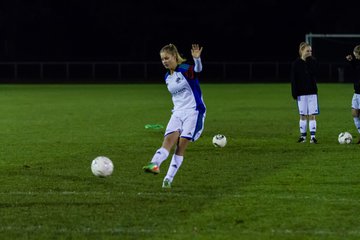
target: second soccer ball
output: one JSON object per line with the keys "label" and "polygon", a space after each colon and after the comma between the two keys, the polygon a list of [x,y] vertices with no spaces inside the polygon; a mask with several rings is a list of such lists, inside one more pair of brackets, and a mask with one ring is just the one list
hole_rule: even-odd
{"label": "second soccer ball", "polygon": [[338,137],[338,142],[341,144],[349,144],[351,143],[353,138],[352,139],[352,135],[348,132],[341,132]]}
{"label": "second soccer ball", "polygon": [[98,156],[100,157],[96,157],[92,162],[91,167],[92,172],[95,176],[102,177],[106,177],[111,175],[113,171],[114,167],[114,166],[111,160],[108,158],[104,156]]}
{"label": "second soccer ball", "polygon": [[221,147],[221,148],[226,146],[227,142],[227,140],[225,136],[221,134],[218,134],[214,136],[212,140],[213,145],[216,147]]}

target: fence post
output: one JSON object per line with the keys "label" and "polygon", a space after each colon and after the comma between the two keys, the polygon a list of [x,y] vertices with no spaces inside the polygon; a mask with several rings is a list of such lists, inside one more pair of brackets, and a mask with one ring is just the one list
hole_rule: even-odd
{"label": "fence post", "polygon": [[145,61],[144,64],[144,78],[146,82],[148,79],[147,67],[147,63]]}
{"label": "fence post", "polygon": [[92,79],[95,80],[96,78],[96,77],[95,74],[96,76],[95,67],[96,63],[92,63]]}
{"label": "fence post", "polygon": [[119,61],[118,66],[118,78],[121,83],[121,79],[122,77],[121,74],[122,76],[121,68],[121,64]]}
{"label": "fence post", "polygon": [[226,73],[226,64],[225,63],[221,64],[223,65],[223,75],[222,79],[223,77],[223,82],[227,81],[226,80],[226,76],[227,78]]}
{"label": "fence post", "polygon": [[43,80],[44,78],[43,68],[43,64],[41,61],[40,66],[40,79]]}
{"label": "fence post", "polygon": [[253,65],[250,61],[249,66],[249,81],[251,81],[253,76],[253,72],[252,74],[253,69]]}
{"label": "fence post", "polygon": [[18,78],[18,64],[16,63],[14,63],[14,79],[17,80]]}
{"label": "fence post", "polygon": [[343,83],[344,81],[344,68],[340,67],[337,68],[338,72],[338,82]]}
{"label": "fence post", "polygon": [[70,76],[69,69],[69,64],[67,61],[66,66],[66,80],[68,81]]}

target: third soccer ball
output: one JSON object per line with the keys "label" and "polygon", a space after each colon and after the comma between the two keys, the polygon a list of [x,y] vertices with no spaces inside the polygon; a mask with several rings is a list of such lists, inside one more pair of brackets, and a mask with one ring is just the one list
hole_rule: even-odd
{"label": "third soccer ball", "polygon": [[353,138],[352,139],[352,135],[348,132],[341,132],[338,137],[338,142],[341,144],[349,144],[351,143]]}
{"label": "third soccer ball", "polygon": [[227,145],[227,140],[225,136],[221,134],[218,134],[214,136],[212,140],[213,145],[216,147],[225,147],[226,143]]}
{"label": "third soccer ball", "polygon": [[91,168],[92,173],[96,176],[101,177],[106,177],[111,175],[113,171],[114,167],[114,166],[111,160],[108,158],[104,156],[100,156],[98,157],[97,157],[92,161]]}

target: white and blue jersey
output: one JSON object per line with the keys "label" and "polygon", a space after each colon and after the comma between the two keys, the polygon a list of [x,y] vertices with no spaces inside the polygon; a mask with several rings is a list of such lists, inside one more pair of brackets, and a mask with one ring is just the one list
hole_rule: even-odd
{"label": "white and blue jersey", "polygon": [[202,94],[197,76],[197,74],[194,70],[194,66],[187,64],[179,64],[171,76],[168,71],[165,76],[167,87],[172,96],[172,100],[174,105],[173,111],[192,109],[198,110],[200,112],[204,113],[206,109],[205,105],[203,101]]}
{"label": "white and blue jersey", "polygon": [[[174,106],[172,111],[173,113],[168,124],[165,132],[165,136],[173,132],[178,131],[180,132],[180,137],[190,139],[188,140],[194,141],[198,139],[203,131],[206,112],[206,108],[203,99],[202,94],[197,76],[197,72],[200,72],[202,68],[200,59],[195,59],[195,66],[187,64],[179,64],[171,76],[169,72],[165,75],[165,79],[169,92],[171,93]],[[196,73],[194,70],[195,67]]]}

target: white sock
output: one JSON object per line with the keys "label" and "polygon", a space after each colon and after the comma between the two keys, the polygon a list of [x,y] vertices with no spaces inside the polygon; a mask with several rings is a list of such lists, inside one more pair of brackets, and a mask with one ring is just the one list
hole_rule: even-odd
{"label": "white sock", "polygon": [[162,147],[158,149],[154,155],[151,161],[151,162],[157,164],[155,165],[159,166],[163,163],[162,162],[166,160],[169,154],[169,152],[164,148]]}
{"label": "white sock", "polygon": [[174,154],[171,161],[167,174],[165,177],[165,179],[169,179],[170,182],[172,182],[175,176],[183,161],[183,156],[176,155]]}
{"label": "white sock", "polygon": [[309,125],[311,138],[315,138],[316,128],[316,120],[309,120]]}
{"label": "white sock", "polygon": [[353,118],[354,120],[355,125],[358,130],[359,134],[360,132],[360,121],[359,117],[355,117]]}
{"label": "white sock", "polygon": [[306,137],[307,129],[307,120],[301,120],[301,118],[299,122],[300,132],[302,137]]}

